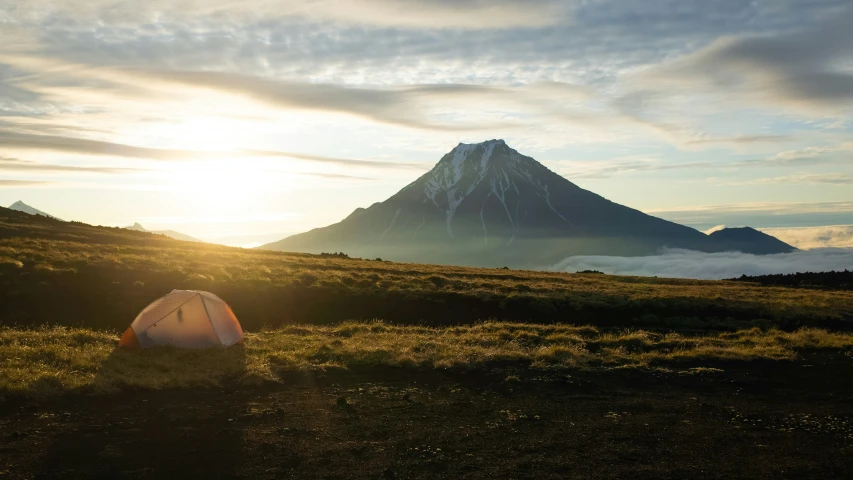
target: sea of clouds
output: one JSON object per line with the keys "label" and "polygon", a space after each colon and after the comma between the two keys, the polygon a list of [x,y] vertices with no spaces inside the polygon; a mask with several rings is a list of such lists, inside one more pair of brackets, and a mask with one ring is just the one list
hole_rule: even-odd
{"label": "sea of clouds", "polygon": [[744,274],[752,275],[823,271],[853,269],[853,248],[816,248],[816,249],[796,251],[791,253],[767,255],[757,255],[733,252],[709,253],[678,249],[665,249],[658,255],[638,257],[594,256],[573,256],[567,258],[550,267],[553,271],[575,272],[585,270],[595,270],[610,274],[702,279],[722,279],[738,277]]}

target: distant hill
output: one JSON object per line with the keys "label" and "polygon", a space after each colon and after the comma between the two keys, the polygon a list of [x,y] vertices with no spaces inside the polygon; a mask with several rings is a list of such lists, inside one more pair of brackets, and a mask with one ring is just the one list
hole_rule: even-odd
{"label": "distant hill", "polygon": [[152,231],[145,228],[137,222],[130,226],[124,229],[130,230],[164,235],[177,240],[193,242],[203,242],[203,241],[177,231],[171,230],[162,230]]}
{"label": "distant hill", "polygon": [[725,249],[755,254],[769,254],[789,252],[797,250],[796,248],[791,246],[772,236],[749,227],[741,227],[739,228],[726,228],[712,232],[709,236]]}
{"label": "distant hill", "polygon": [[39,215],[58,220],[62,220],[47,213],[32,207],[19,200],[12,204],[9,208],[10,209],[26,213],[32,215]]}
{"label": "distant hill", "polygon": [[495,267],[505,265],[524,268],[535,268],[553,264],[571,255],[606,255],[633,256],[654,254],[664,247],[714,252],[732,248],[751,253],[777,253],[793,251],[792,247],[778,241],[774,243],[763,237],[728,235],[709,236],[697,230],[658,218],[616,203],[581,188],[534,160],[509,147],[502,139],[475,144],[460,144],[444,155],[434,168],[386,200],[366,208],[357,208],[341,222],[284,239],[261,247],[267,249],[314,253],[340,251],[366,258],[378,257],[401,261]]}
{"label": "distant hill", "polygon": [[176,246],[182,246],[191,247],[188,243],[146,232],[132,231],[124,228],[96,226],[74,221],[64,221],[41,215],[30,214],[16,210],[0,207],[0,241],[11,241],[10,245],[14,245],[14,238],[39,238],[58,241],[72,241],[94,247],[104,244],[165,247]]}

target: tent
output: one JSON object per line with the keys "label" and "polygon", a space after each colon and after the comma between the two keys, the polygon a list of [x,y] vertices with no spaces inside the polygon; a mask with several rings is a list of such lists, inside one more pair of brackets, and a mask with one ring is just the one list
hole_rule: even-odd
{"label": "tent", "polygon": [[217,296],[209,292],[189,290],[175,290],[150,304],[139,314],[122,336],[118,346],[134,348],[146,348],[165,345],[183,348],[204,348],[216,346],[228,346],[242,342],[243,334],[241,325],[228,305]]}

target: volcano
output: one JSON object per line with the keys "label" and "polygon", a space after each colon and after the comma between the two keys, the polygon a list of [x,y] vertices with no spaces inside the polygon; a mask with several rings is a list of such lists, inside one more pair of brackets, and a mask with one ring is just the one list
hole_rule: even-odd
{"label": "volcano", "polygon": [[[378,257],[399,261],[480,266],[544,267],[571,255],[608,255],[631,256],[653,254],[663,248],[679,248],[710,252],[731,249],[732,241],[720,241],[695,229],[654,217],[611,201],[579,187],[535,160],[511,148],[501,139],[475,144],[460,144],[441,158],[434,168],[386,200],[365,208],[358,208],[339,223],[300,234],[260,247],[268,249],[314,253],[338,251],[366,258]],[[781,241],[768,251],[767,242],[761,242],[760,251],[752,252],[749,239],[735,243],[745,253],[778,253],[795,250]]]}

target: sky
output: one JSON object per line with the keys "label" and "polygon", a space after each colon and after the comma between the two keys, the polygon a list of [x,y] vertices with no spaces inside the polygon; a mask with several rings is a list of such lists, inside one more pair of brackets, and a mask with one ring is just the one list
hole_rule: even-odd
{"label": "sky", "polygon": [[499,138],[577,184],[613,201],[705,231],[721,225],[758,227],[804,248],[853,246],[853,27],[853,4],[848,0],[651,0],[636,2],[613,0],[159,0],[7,0],[0,3],[0,206],[19,200],[63,219],[121,227],[137,222],[150,229],[172,229],[208,241],[249,247],[339,221],[355,209],[386,199],[426,171],[457,144]]}

